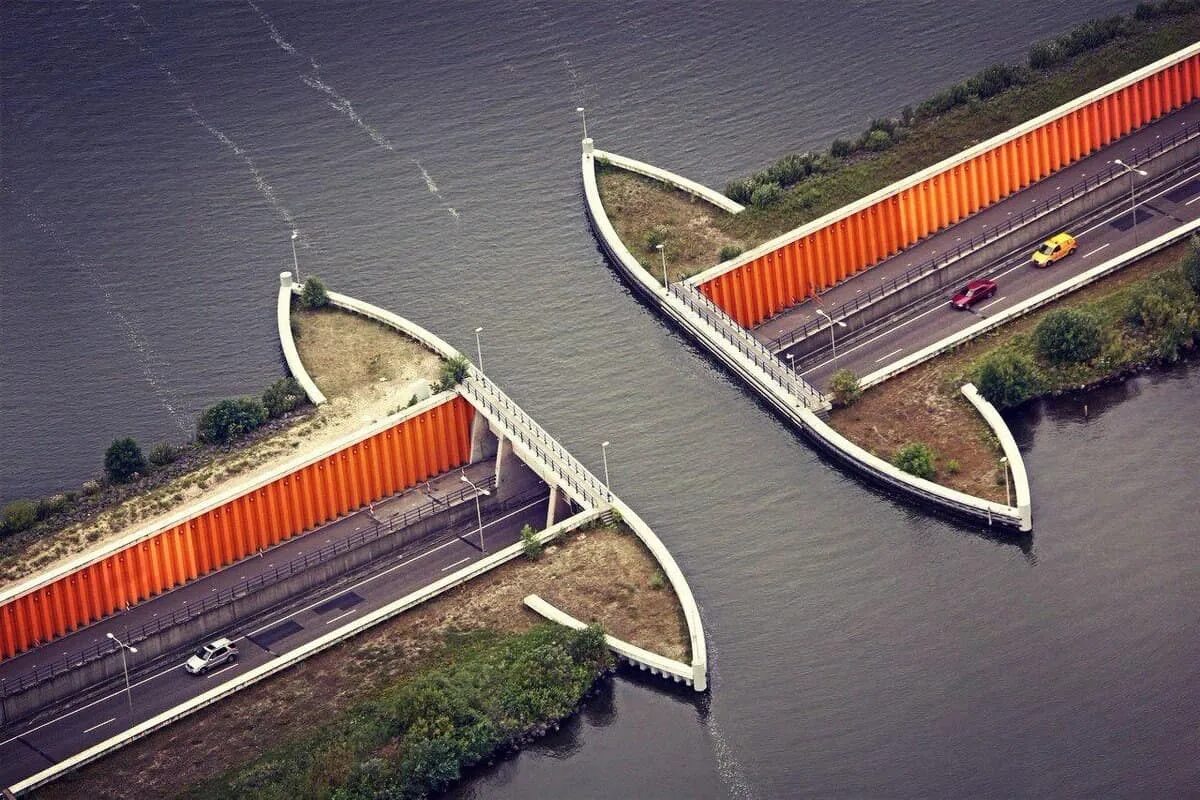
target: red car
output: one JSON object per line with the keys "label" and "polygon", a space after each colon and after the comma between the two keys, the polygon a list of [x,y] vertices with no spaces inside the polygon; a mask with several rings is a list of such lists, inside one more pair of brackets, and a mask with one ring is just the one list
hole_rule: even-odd
{"label": "red car", "polygon": [[989,279],[977,279],[971,281],[952,297],[951,304],[956,309],[964,310],[985,299],[992,297],[997,292],[997,283]]}

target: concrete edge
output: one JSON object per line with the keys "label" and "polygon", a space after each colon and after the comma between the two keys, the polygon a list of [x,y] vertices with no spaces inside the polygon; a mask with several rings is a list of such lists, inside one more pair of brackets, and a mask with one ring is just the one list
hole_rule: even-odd
{"label": "concrete edge", "polygon": [[1200,219],[1178,227],[1126,253],[1099,264],[1093,268],[1009,308],[984,319],[953,335],[946,337],[887,366],[860,378],[860,387],[867,389],[969,341],[1010,321],[1033,311],[1161,249],[1168,246],[1200,229]]}
{"label": "concrete edge", "polygon": [[[158,715],[13,785],[10,789],[14,794],[21,794],[37,788],[235,693],[289,668],[311,656],[337,644],[523,554],[523,543],[517,542],[424,588],[345,625],[283,656],[277,658]],[[603,511],[589,510],[571,517],[539,533],[539,540],[546,543],[569,531],[587,524],[602,515]]]}
{"label": "concrete edge", "polygon": [[[672,677],[691,686],[692,678],[692,669],[687,665],[624,641],[605,633],[606,644],[617,655],[654,673]],[[588,627],[585,623],[556,607],[536,594],[529,594],[522,601],[530,609],[549,620],[574,630],[582,630]]]}
{"label": "concrete edge", "polygon": [[1016,509],[955,490],[908,474],[845,438],[804,405],[800,399],[780,393],[738,352],[721,341],[710,338],[682,304],[670,302],[670,295],[650,277],[624,246],[604,211],[596,185],[593,156],[585,149],[581,161],[587,211],[604,249],[627,277],[631,280],[671,318],[693,337],[743,378],[746,383],[824,449],[852,466],[909,496],[992,524],[996,522],[1019,529],[1021,521]]}
{"label": "concrete edge", "polygon": [[1036,117],[898,181],[882,188],[851,204],[833,211],[766,242],[744,253],[737,258],[712,267],[687,279],[691,285],[698,286],[804,237],[816,230],[822,229],[892,196],[908,189],[935,175],[945,172],[991,150],[1067,115],[1104,97],[1200,53],[1200,42],[1164,57],[1118,79],[1067,102]]}
{"label": "concrete edge", "polygon": [[984,418],[996,436],[1007,460],[1007,468],[1011,473],[1015,487],[1016,504],[1015,508],[1021,518],[1021,531],[1028,531],[1032,529],[1031,505],[1031,495],[1027,472],[1019,449],[1005,421],[997,409],[988,401],[980,395],[976,387],[971,382],[962,386],[960,391]]}
{"label": "concrete edge", "polygon": [[646,176],[667,184],[706,201],[731,214],[741,213],[745,208],[719,192],[677,174],[634,159],[601,150],[593,150],[594,156],[601,161],[606,161],[620,168]]}
{"label": "concrete edge", "polygon": [[309,375],[300,357],[292,334],[290,322],[291,298],[294,291],[298,295],[302,287],[294,286],[292,272],[286,271],[280,274],[280,285],[277,296],[277,329],[280,342],[288,369],[304,390],[311,403],[318,406],[327,402],[327,399]]}

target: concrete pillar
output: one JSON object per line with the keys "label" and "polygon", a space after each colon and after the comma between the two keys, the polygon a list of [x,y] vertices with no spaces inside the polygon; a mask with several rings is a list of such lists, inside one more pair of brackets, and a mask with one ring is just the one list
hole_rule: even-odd
{"label": "concrete pillar", "polygon": [[502,434],[497,433],[498,441],[496,455],[495,473],[496,483],[496,492],[498,499],[503,499],[509,483],[507,479],[513,469],[519,466],[520,462],[513,452],[511,441]]}
{"label": "concrete pillar", "polygon": [[557,485],[552,485],[549,497],[546,522],[544,528],[548,529],[554,524],[559,492]]}
{"label": "concrete pillar", "polygon": [[582,139],[582,150],[585,155],[592,155],[594,148],[593,143],[593,139],[590,137]]}
{"label": "concrete pillar", "polygon": [[470,463],[475,463],[497,455],[499,441],[496,435],[491,431],[490,424],[484,415],[480,413],[476,413],[472,422]]}
{"label": "concrete pillar", "polygon": [[290,289],[293,284],[293,274],[289,271],[280,272],[280,284],[282,287]]}

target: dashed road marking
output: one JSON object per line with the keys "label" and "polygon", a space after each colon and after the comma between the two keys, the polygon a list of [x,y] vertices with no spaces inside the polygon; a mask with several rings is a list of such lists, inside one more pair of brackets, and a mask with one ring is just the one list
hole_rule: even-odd
{"label": "dashed road marking", "polygon": [[441,571],[447,571],[470,560],[470,557],[468,556],[447,566],[442,568]]}
{"label": "dashed road marking", "polygon": [[1110,246],[1111,243],[1107,243],[1086,253],[1081,256],[1081,258],[1086,258]]}
{"label": "dashed road marking", "polygon": [[98,724],[83,730],[83,733],[89,733],[115,721],[117,719],[114,717]]}

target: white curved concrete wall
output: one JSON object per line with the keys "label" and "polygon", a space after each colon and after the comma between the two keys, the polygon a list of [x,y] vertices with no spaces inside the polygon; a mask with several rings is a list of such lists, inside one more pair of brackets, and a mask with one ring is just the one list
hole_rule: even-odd
{"label": "white curved concrete wall", "polygon": [[277,331],[288,369],[304,390],[310,401],[316,406],[327,402],[326,398],[309,375],[301,360],[293,338],[290,322],[291,298],[293,292],[299,294],[302,287],[293,285],[293,277],[291,272],[281,272],[280,277],[280,286],[277,296]]}
{"label": "white curved concrete wall", "polygon": [[1013,479],[1016,498],[1016,508],[1021,516],[1024,531],[1032,528],[1030,491],[1027,473],[1020,452],[1008,426],[996,408],[988,401],[980,395],[976,387],[971,382],[961,386],[961,392],[985,419],[1000,443]]}
{"label": "white curved concrete wall", "polygon": [[[698,183],[671,172],[640,161],[609,152],[592,149],[595,158],[626,170],[652,178],[705,200],[711,204],[732,214],[736,214],[744,211],[744,207],[724,195]],[[589,147],[592,140],[588,139],[584,141],[585,150]]]}

